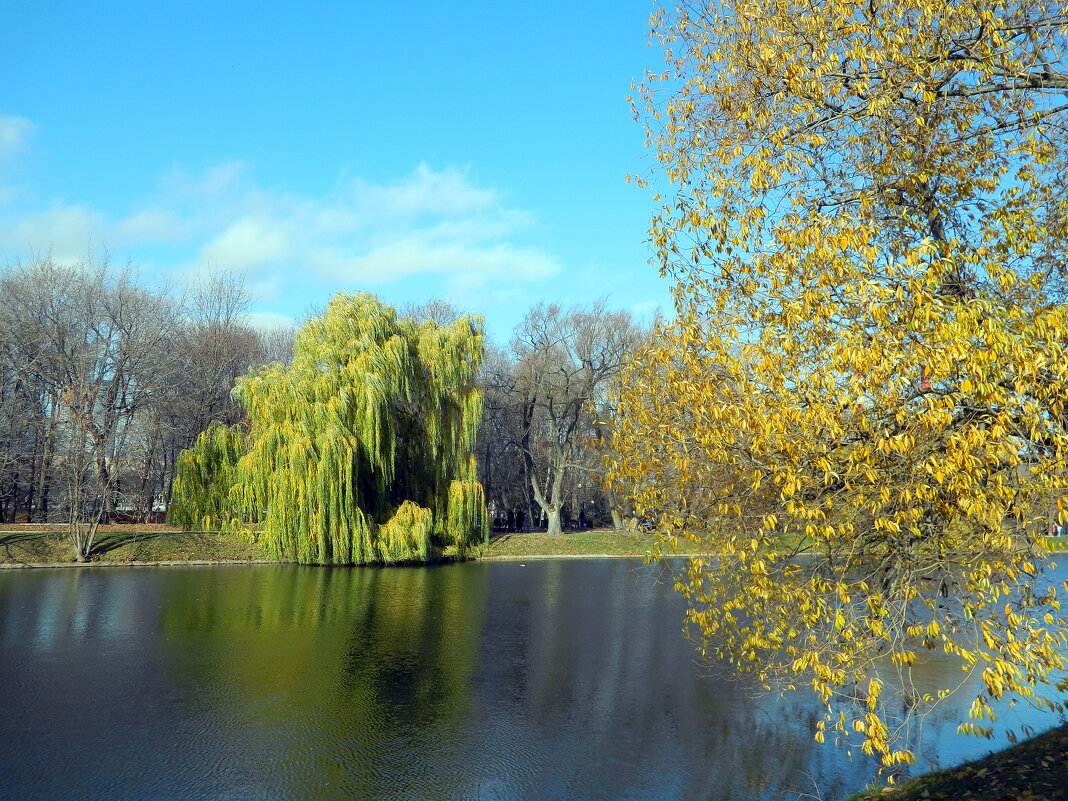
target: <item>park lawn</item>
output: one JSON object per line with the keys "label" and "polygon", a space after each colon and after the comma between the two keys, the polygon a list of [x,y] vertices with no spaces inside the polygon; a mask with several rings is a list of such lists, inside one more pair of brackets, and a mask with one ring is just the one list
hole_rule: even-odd
{"label": "park lawn", "polygon": [[[543,532],[511,533],[496,535],[492,537],[481,558],[487,559],[502,558],[570,556],[621,556],[644,557],[650,554],[657,541],[656,535],[648,532],[618,531],[608,529],[574,532],[566,532],[558,536],[549,536]],[[682,553],[698,552],[700,548],[697,544],[680,540],[679,549]]]}
{"label": "park lawn", "polygon": [[[190,532],[162,524],[119,524],[100,527],[91,557],[92,562],[249,561],[268,559],[259,545],[238,534],[207,532]],[[542,532],[498,534],[493,537],[480,558],[513,558],[598,556],[647,557],[656,545],[656,536],[649,532],[599,529],[549,536]],[[72,563],[71,547],[61,527],[1,525],[0,530],[0,564],[55,564]],[[699,553],[704,549],[700,544],[680,539],[678,545],[680,555]],[[1068,550],[1068,541],[1047,540],[1052,550]]]}
{"label": "park lawn", "polygon": [[850,796],[850,801],[914,801],[944,799],[967,801],[1001,801],[1006,798],[1015,801],[1054,801],[1068,798],[1068,724],[1052,730],[1004,750],[958,767],[921,776],[911,780],[899,788]]}
{"label": "park lawn", "polygon": [[[90,562],[111,563],[192,561],[248,561],[267,559],[261,547],[239,534],[208,532],[189,532],[165,525],[122,524],[102,526],[98,532],[90,557]],[[15,530],[9,525],[0,528],[0,564],[51,564],[74,563],[72,548],[63,530]]]}
{"label": "park lawn", "polygon": [[[267,558],[260,547],[241,535],[210,532],[190,532],[164,525],[121,524],[100,527],[89,561],[99,563],[210,561],[249,561]],[[494,536],[481,558],[522,558],[565,556],[615,556],[646,557],[656,544],[656,536],[647,532],[595,530],[552,536],[537,532]],[[63,530],[4,526],[0,530],[0,564],[55,564],[74,563],[70,545]],[[683,541],[679,547],[684,553],[699,550],[695,544]]]}
{"label": "park lawn", "polygon": [[[102,563],[209,561],[248,561],[267,559],[260,546],[237,534],[183,531],[175,527],[158,524],[121,524],[100,527],[89,561]],[[649,555],[656,543],[656,536],[650,532],[614,531],[609,529],[566,533],[559,536],[551,536],[538,532],[496,535],[483,552],[482,558],[522,558],[568,556],[598,556],[643,557]],[[74,563],[70,544],[61,528],[0,526],[0,564],[59,564]],[[700,548],[694,543],[680,541],[679,548],[682,553],[697,552]]]}

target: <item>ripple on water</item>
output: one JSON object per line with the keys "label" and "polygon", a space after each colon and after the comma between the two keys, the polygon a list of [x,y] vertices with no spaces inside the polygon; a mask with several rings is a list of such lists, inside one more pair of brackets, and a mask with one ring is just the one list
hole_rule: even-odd
{"label": "ripple on water", "polygon": [[[551,801],[558,799],[773,799],[813,790],[812,776],[824,797],[841,796],[865,784],[870,766],[811,741],[816,709],[803,694],[782,699],[754,696],[738,684],[711,676],[694,663],[692,645],[679,635],[684,604],[667,583],[656,583],[657,570],[626,559],[392,569],[312,569],[281,566],[107,571],[42,571],[0,574],[0,678],[5,708],[0,720],[0,799],[299,799],[305,801],[344,799]],[[948,762],[980,754],[998,744],[956,738],[952,721],[935,727],[925,745]]]}

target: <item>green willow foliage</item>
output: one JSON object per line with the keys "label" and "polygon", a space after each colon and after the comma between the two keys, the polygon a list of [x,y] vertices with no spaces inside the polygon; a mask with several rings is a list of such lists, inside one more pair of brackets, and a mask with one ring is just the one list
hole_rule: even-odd
{"label": "green willow foliage", "polygon": [[240,523],[229,497],[230,488],[236,481],[236,467],[249,448],[244,431],[238,426],[230,427],[219,424],[214,424],[198,436],[193,448],[181,452],[173,486],[172,501],[168,508],[168,523],[190,530],[227,530],[237,527]]}
{"label": "green willow foliage", "polygon": [[216,529],[249,529],[258,522],[263,543],[276,557],[314,564],[389,563],[426,560],[444,552],[463,554],[488,535],[483,489],[475,479],[473,451],[483,398],[473,383],[484,352],[480,320],[465,317],[445,326],[400,317],[370,293],[341,294],[332,300],[321,317],[309,320],[297,335],[292,365],[273,364],[254,370],[238,381],[235,393],[247,413],[247,449],[232,469],[228,465],[220,426],[202,434],[193,449],[182,456],[174,494],[172,522],[218,521]]}

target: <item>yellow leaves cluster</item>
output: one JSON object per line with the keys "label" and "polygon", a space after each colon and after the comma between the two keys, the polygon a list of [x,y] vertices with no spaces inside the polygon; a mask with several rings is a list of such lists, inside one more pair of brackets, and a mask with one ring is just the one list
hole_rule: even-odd
{"label": "yellow leaves cluster", "polygon": [[1068,156],[1043,126],[1068,124],[1056,82],[1043,77],[1068,44],[1062,6],[1048,1],[947,3],[911,0],[892,5],[847,0],[800,5],[769,0],[745,0],[736,4],[700,4],[655,14],[654,30],[669,47],[669,77],[648,75],[637,108],[669,184],[649,231],[664,273],[675,279],[676,319],[662,327],[624,379],[610,481],[671,536],[699,539],[714,557],[693,562],[680,581],[704,646],[772,683],[812,682],[839,737],[855,735],[888,766],[907,759],[886,716],[895,705],[911,720],[945,696],[909,686],[908,673],[931,650],[984,669],[975,715],[988,715],[990,699],[1013,693],[1038,704],[1064,661],[1065,624],[1054,594],[1039,591],[1037,535],[1068,503],[1068,310],[1053,277],[1068,270]]}

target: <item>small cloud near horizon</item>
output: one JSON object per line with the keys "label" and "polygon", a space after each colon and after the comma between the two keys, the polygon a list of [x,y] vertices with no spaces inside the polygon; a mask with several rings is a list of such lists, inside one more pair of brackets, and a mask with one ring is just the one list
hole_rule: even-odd
{"label": "small cloud near horizon", "polygon": [[26,148],[29,138],[37,128],[29,119],[21,117],[0,115],[0,163],[18,154]]}

